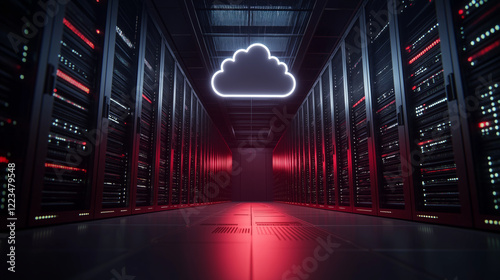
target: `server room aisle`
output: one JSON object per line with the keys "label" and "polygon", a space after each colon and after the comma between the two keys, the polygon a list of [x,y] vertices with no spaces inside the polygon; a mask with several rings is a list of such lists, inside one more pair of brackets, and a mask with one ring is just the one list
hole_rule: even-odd
{"label": "server room aisle", "polygon": [[257,280],[304,279],[495,279],[500,273],[500,234],[353,214],[327,211],[278,203],[227,203],[209,206],[169,211],[33,229],[18,232],[16,243],[18,244],[16,274],[21,279],[136,279]]}

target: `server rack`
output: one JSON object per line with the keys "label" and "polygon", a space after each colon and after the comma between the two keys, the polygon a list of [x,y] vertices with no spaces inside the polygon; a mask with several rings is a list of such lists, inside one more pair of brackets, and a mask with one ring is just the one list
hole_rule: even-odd
{"label": "server rack", "polygon": [[325,207],[325,190],[326,186],[325,177],[325,165],[324,146],[325,140],[323,131],[324,125],[322,115],[323,117],[323,104],[321,84],[321,80],[316,83],[313,89],[314,101],[314,111],[315,121],[314,125],[315,129],[316,166],[317,176],[316,174],[317,186],[317,203],[319,207]]}
{"label": "server rack", "polygon": [[191,109],[192,113],[192,117],[190,137],[190,168],[189,179],[190,177],[189,184],[189,199],[188,204],[195,204],[196,186],[196,170],[197,148],[197,118],[198,110],[197,112],[198,106],[197,108],[198,101],[197,97],[193,94]]}
{"label": "server rack", "polygon": [[107,14],[109,5],[92,1],[70,2],[60,7],[63,11],[54,16],[54,32],[44,34],[45,38],[50,38],[52,48],[48,55],[47,74],[54,82],[49,82],[42,98],[42,109],[39,123],[37,153],[34,161],[35,165],[31,191],[31,207],[29,215],[29,225],[38,225],[59,222],[85,220],[93,217],[94,207],[94,197],[93,181],[95,177],[97,162],[95,142],[92,135],[98,126],[98,116],[102,114],[102,86],[100,82],[105,78],[102,69],[107,57],[105,36],[109,31],[106,25]]}
{"label": "server rack", "polygon": [[365,10],[367,42],[366,55],[368,59],[368,71],[367,75],[371,109],[373,133],[372,154],[375,160],[372,166],[372,180],[377,186],[377,196],[378,215],[383,216],[411,219],[410,187],[408,180],[403,179],[403,169],[407,160],[405,155],[404,116],[403,117],[401,90],[398,79],[399,67],[397,56],[397,46],[394,39],[396,22],[389,12],[387,0],[374,0],[367,3]]}
{"label": "server rack", "polygon": [[186,83],[185,93],[184,98],[183,115],[183,119],[182,150],[181,160],[182,164],[181,171],[182,169],[181,182],[181,205],[186,205],[189,201],[190,160],[191,153],[190,148],[191,140],[190,142],[191,132],[191,113],[192,91],[190,85]]}
{"label": "server rack", "polygon": [[137,116],[141,116],[137,119],[137,129],[138,145],[137,154],[134,155],[136,159],[136,183],[133,187],[135,194],[132,198],[132,212],[137,213],[149,212],[154,210],[153,204],[154,186],[156,182],[157,167],[155,163],[157,162],[156,154],[157,144],[159,139],[157,136],[158,128],[157,124],[158,118],[158,107],[160,95],[160,71],[162,38],[159,32],[151,18],[144,16],[145,26],[143,34],[145,45],[142,50],[139,61],[142,65],[143,78],[140,82],[141,94],[137,101]]}
{"label": "server rack", "polygon": [[[409,143],[410,157],[412,164],[412,171],[409,177],[412,179],[413,211],[413,219],[418,220],[467,226],[471,225],[471,218],[465,165],[461,145],[461,128],[459,124],[455,99],[447,88],[451,66],[451,62],[446,45],[448,39],[440,34],[447,34],[446,27],[446,22],[439,18],[436,8],[436,1],[415,1],[409,4],[404,0],[395,6],[399,9],[398,22],[401,56],[403,68],[404,94],[406,106],[404,110],[408,117],[408,128],[407,136],[414,141]],[[417,19],[422,24],[414,24]]]}
{"label": "server rack", "polygon": [[[50,44],[41,40],[41,35],[52,27],[49,21],[45,27],[37,27],[31,23],[24,25],[22,18],[32,19],[37,8],[36,1],[22,0],[24,1],[4,1],[0,21],[0,131],[1,137],[0,144],[0,218],[4,220],[14,215],[17,219],[16,226],[21,227],[25,225],[26,219],[19,210],[10,213],[14,202],[17,209],[24,209],[28,207],[31,173],[31,159],[34,153],[34,144],[32,135],[36,134],[37,126],[30,123],[30,119],[38,119],[41,94],[34,94],[34,90],[43,88],[44,78],[37,78],[41,65],[46,65],[46,53]],[[8,224],[4,223],[1,229],[5,229]]]}
{"label": "server rack", "polygon": [[174,112],[174,121],[172,141],[174,144],[171,161],[172,174],[171,181],[171,191],[170,195],[171,199],[171,206],[177,207],[181,203],[180,192],[181,192],[182,154],[182,128],[184,100],[184,78],[178,66],[176,66],[175,79]]}
{"label": "server rack", "polygon": [[348,133],[351,150],[350,151],[350,181],[352,194],[351,199],[351,203],[355,212],[364,212],[368,214],[374,214],[376,205],[374,199],[373,185],[370,176],[370,167],[369,140],[371,136],[370,123],[370,117],[368,113],[371,109],[368,105],[364,80],[366,57],[363,57],[363,52],[361,47],[364,43],[364,37],[360,35],[365,33],[363,24],[363,17],[359,17],[354,23],[347,35],[345,39],[346,78],[347,88],[347,118],[350,129]]}
{"label": "server rack", "polygon": [[337,200],[338,210],[343,211],[352,211],[351,192],[349,178],[350,147],[348,135],[348,124],[346,114],[346,92],[347,92],[345,80],[347,70],[342,62],[344,61],[345,53],[343,43],[331,60],[332,70],[333,91],[334,109],[334,123],[336,155],[336,164],[335,171],[337,174]]}
{"label": "server rack", "polygon": [[[307,186],[305,205],[312,206],[313,171],[321,156],[312,157],[313,146],[319,149],[319,145],[310,141],[322,129],[324,138],[325,160],[326,203],[330,209],[345,211],[371,210],[372,214],[452,225],[471,226],[473,220],[476,227],[498,231],[500,223],[499,217],[498,146],[500,131],[497,118],[499,70],[495,66],[499,60],[500,38],[495,16],[500,7],[496,1],[392,0],[372,0],[365,2],[311,90],[314,94],[318,81],[322,92],[321,107],[319,98],[309,93],[295,115],[301,126],[296,130],[293,122],[278,144],[274,153],[283,162],[276,166],[287,166],[290,159],[281,155],[289,155],[294,161],[298,150],[289,147],[295,137],[299,137],[298,162],[305,175],[300,177]],[[288,180],[287,173],[280,172],[278,180],[281,187]],[[283,201],[294,203],[299,198],[284,193]],[[322,124],[311,125],[318,119],[317,108],[323,109]],[[329,143],[329,126],[333,128]],[[328,149],[332,159],[330,163]]]}
{"label": "server rack", "polygon": [[135,141],[136,124],[134,120],[137,96],[139,66],[138,68],[143,7],[138,1],[113,1],[109,28],[110,46],[109,51],[107,68],[113,69],[107,73],[104,97],[104,106],[100,128],[101,133],[99,166],[100,166],[96,184],[96,204],[95,217],[105,217],[131,214],[131,187],[134,181],[133,160]]}
{"label": "server rack", "polygon": [[202,203],[202,185],[201,181],[202,177],[202,165],[201,167],[202,159],[202,151],[203,141],[202,137],[203,119],[203,111],[200,103],[198,101],[197,108],[198,113],[197,116],[197,133],[196,137],[197,147],[196,154],[197,152],[196,161],[196,182],[195,186],[196,190],[195,199],[195,203],[198,204]]}
{"label": "server rack", "polygon": [[[174,58],[169,51],[165,50],[163,72],[163,86],[161,108],[160,151],[158,188],[156,193],[157,201],[156,208],[157,210],[168,209],[170,205],[171,175],[171,158],[173,158],[172,150],[172,131],[174,123],[173,113],[174,107],[174,86],[175,64]],[[165,49],[167,45],[163,44]]]}
{"label": "server rack", "polygon": [[332,76],[330,71],[331,67],[327,64],[326,68],[321,75],[321,87],[322,109],[324,148],[324,165],[325,187],[325,201],[327,208],[334,209],[337,204],[336,201],[336,193],[334,156],[335,156],[334,138],[333,115],[333,98],[332,93],[333,89],[331,80]]}
{"label": "server rack", "polygon": [[307,115],[308,121],[307,125],[309,134],[308,136],[309,146],[308,145],[309,150],[309,154],[310,160],[309,162],[310,170],[310,203],[315,206],[318,202],[317,169],[316,148],[316,139],[315,135],[316,133],[316,129],[314,109],[314,95],[312,90],[308,96],[308,101],[307,105],[308,111]]}
{"label": "server rack", "polygon": [[500,73],[498,66],[500,58],[500,27],[497,19],[500,8],[498,1],[454,1],[450,3],[446,2],[446,7],[449,31],[452,35],[450,45],[457,47],[452,48],[453,60],[459,62],[454,64],[453,72],[457,74],[449,78],[456,78],[456,95],[461,105],[460,109],[462,126],[464,133],[465,152],[467,156],[468,175],[471,188],[471,198],[473,209],[475,227],[500,231],[500,183],[498,177],[500,166],[500,139],[499,124],[500,120],[496,112],[500,109],[500,91],[499,87]]}

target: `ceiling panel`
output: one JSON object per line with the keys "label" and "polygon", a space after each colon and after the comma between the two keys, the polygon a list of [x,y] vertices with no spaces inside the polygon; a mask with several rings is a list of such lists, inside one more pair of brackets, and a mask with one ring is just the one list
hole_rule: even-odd
{"label": "ceiling panel", "polygon": [[[172,1],[152,0],[172,40],[174,51],[180,58],[180,63],[185,67],[187,76],[193,83],[194,88],[211,117],[230,146],[234,147],[251,142],[273,148],[283,133],[282,125],[287,125],[307,94],[317,76],[333,50],[361,1],[305,0],[179,0]],[[297,81],[296,92],[287,98],[279,99],[234,99],[222,98],[213,93],[210,83],[211,77],[219,68],[223,60],[232,56],[236,50],[246,48],[253,43],[263,43],[270,49],[271,54],[287,64]],[[280,129],[271,131],[272,124]],[[272,139],[261,139],[271,135]]]}

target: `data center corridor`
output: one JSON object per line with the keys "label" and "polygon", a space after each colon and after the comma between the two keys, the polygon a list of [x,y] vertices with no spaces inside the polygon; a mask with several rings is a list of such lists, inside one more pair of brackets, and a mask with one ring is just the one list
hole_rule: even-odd
{"label": "data center corridor", "polygon": [[234,203],[221,204],[55,226],[18,232],[18,243],[29,245],[17,253],[24,256],[18,266],[31,268],[19,270],[18,279],[34,279],[39,276],[48,279],[134,279],[233,280],[326,279],[488,279],[500,273],[500,235],[472,230],[346,213],[327,211],[278,203]]}
{"label": "data center corridor", "polygon": [[195,280],[466,279],[500,279],[500,7],[497,0],[9,0],[0,1],[0,222],[1,279]]}

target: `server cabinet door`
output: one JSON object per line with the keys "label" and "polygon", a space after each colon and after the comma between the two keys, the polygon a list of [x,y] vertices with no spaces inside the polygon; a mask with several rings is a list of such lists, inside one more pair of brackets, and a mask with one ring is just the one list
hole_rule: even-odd
{"label": "server cabinet door", "polygon": [[136,105],[139,50],[141,32],[142,12],[142,4],[137,1],[127,0],[113,1],[110,22],[110,45],[108,57],[108,67],[104,97],[104,106],[101,129],[102,133],[99,154],[99,171],[97,179],[95,217],[105,217],[121,215],[127,215],[131,213],[131,187],[133,180],[133,159],[135,143],[135,121]]}
{"label": "server cabinet door", "polygon": [[311,173],[310,148],[309,129],[310,129],[309,125],[308,102],[307,98],[302,105],[303,117],[303,138],[304,160],[305,164],[304,166],[306,171],[305,178],[305,199],[304,203],[308,206],[311,202],[311,190],[312,186],[311,181]]}
{"label": "server cabinet door", "polygon": [[197,149],[197,141],[196,143],[197,137],[196,133],[198,124],[197,121],[197,107],[198,101],[197,97],[193,94],[191,109],[191,126],[190,131],[191,129],[190,136],[190,162],[189,175],[189,199],[188,204],[195,204],[196,186],[196,171]]}
{"label": "server cabinet door", "polygon": [[175,62],[172,55],[165,46],[163,69],[163,86],[161,108],[161,119],[160,142],[159,178],[157,193],[157,203],[156,210],[169,209],[170,195],[171,184],[170,186],[171,173],[172,145],[172,132],[174,124],[173,121],[174,84]]}
{"label": "server cabinet door", "polygon": [[336,190],[334,166],[334,160],[335,152],[334,141],[333,118],[333,111],[332,78],[330,64],[325,69],[321,76],[321,88],[323,117],[324,159],[325,194],[326,197],[325,202],[328,208],[334,209],[337,204],[336,201]]}
{"label": "server cabinet door", "polygon": [[189,169],[190,161],[190,139],[191,135],[190,131],[191,127],[191,110],[192,90],[190,86],[186,83],[185,93],[184,97],[183,114],[183,118],[182,151],[182,164],[181,171],[182,169],[181,180],[181,204],[184,205],[188,204],[189,198],[189,189],[190,173]]}
{"label": "server cabinet door", "polygon": [[317,203],[319,207],[325,207],[325,189],[326,185],[325,180],[325,172],[324,139],[323,126],[324,128],[323,119],[323,106],[322,102],[323,100],[321,90],[321,79],[319,79],[317,83],[313,88],[314,100],[315,129],[316,153],[316,168],[317,176],[316,174],[317,188]]}
{"label": "server cabinet door", "polygon": [[[500,70],[498,66],[500,59],[500,24],[498,20],[498,15],[500,11],[500,4],[496,1],[453,1],[447,8],[449,23],[449,33],[454,35],[450,38],[450,45],[457,47],[452,49],[456,82],[456,93],[461,106],[460,110],[463,127],[465,148],[470,184],[475,227],[500,231],[500,181],[499,177],[500,169],[500,119],[497,112],[500,108]],[[454,82],[451,78],[450,83]]]}
{"label": "server cabinet door", "polygon": [[[32,19],[34,13],[41,9],[34,1],[25,0],[21,1],[8,0],[2,2],[0,21],[0,133],[0,187],[0,218],[5,221],[9,217],[16,218],[16,228],[21,228],[25,226],[28,214],[31,174],[31,164],[34,152],[36,135],[43,85],[45,81],[46,58],[50,43],[48,40],[42,42],[42,35],[52,29],[50,24],[38,27],[31,23],[25,25],[23,18]],[[0,230],[6,230],[7,223],[2,223]],[[53,9],[57,7],[49,7]]]}
{"label": "server cabinet door", "polygon": [[37,151],[31,195],[31,206],[29,220],[30,225],[83,220],[92,218],[94,202],[94,177],[96,170],[96,139],[95,134],[102,108],[102,81],[104,77],[103,68],[106,58],[107,42],[104,35],[110,31],[105,27],[109,3],[90,1],[73,1],[61,7],[61,11],[54,17],[54,27],[51,36],[45,37],[52,45],[48,60],[49,69],[55,69],[56,76],[54,85],[48,84],[48,89],[42,100],[43,110],[40,115]]}
{"label": "server cabinet door", "polygon": [[352,187],[352,194],[351,201],[353,204],[353,211],[368,214],[375,214],[376,203],[374,203],[374,195],[372,191],[372,184],[370,176],[370,162],[369,145],[368,141],[370,136],[370,119],[367,113],[369,109],[366,97],[366,88],[364,82],[364,68],[365,60],[361,46],[363,45],[365,38],[360,36],[366,32],[360,30],[365,28],[361,23],[363,18],[356,19],[351,29],[345,39],[347,96],[347,107],[349,131],[349,139],[351,148],[350,155],[351,159],[350,164],[350,183]]}
{"label": "server cabinet door", "polygon": [[202,149],[203,141],[202,137],[203,119],[203,109],[200,101],[198,101],[197,108],[198,113],[197,116],[197,128],[196,133],[197,141],[196,154],[197,152],[196,161],[196,180],[195,189],[196,187],[195,202],[197,204],[202,203],[202,185],[201,181],[202,177]]}
{"label": "server cabinet door", "polygon": [[403,70],[401,79],[405,82],[404,87],[405,109],[408,119],[408,138],[413,140],[408,142],[409,154],[413,167],[411,171],[413,203],[413,218],[417,220],[466,226],[471,225],[471,217],[465,168],[461,143],[461,130],[457,115],[456,100],[446,92],[446,74],[450,72],[449,51],[442,45],[448,43],[441,34],[447,34],[445,21],[438,21],[436,6],[436,1],[425,1],[396,1],[400,46]]}
{"label": "server cabinet door", "polygon": [[308,131],[309,135],[308,140],[309,140],[310,174],[310,188],[311,198],[310,202],[312,205],[316,205],[318,201],[317,170],[316,147],[316,136],[315,138],[316,131],[316,127],[314,109],[314,95],[312,91],[309,93],[307,105],[308,109]]}
{"label": "server cabinet door", "polygon": [[348,138],[345,94],[346,90],[345,75],[346,70],[343,57],[344,55],[344,49],[342,46],[333,57],[331,62],[332,72],[332,76],[334,112],[334,122],[335,156],[335,168],[334,166],[337,189],[336,194],[338,210],[343,211],[352,211],[351,203],[350,201],[351,193],[349,181],[349,156],[350,150]]}
{"label": "server cabinet door", "polygon": [[306,157],[305,144],[304,118],[304,114],[303,107],[300,107],[298,111],[298,120],[297,120],[299,128],[299,141],[300,145],[299,149],[301,180],[301,184],[300,189],[301,187],[300,197],[298,202],[302,204],[306,202],[307,187],[308,177],[308,170]]}
{"label": "server cabinet door", "polygon": [[172,175],[171,180],[171,205],[176,207],[180,204],[180,200],[182,164],[182,138],[184,102],[184,76],[177,65],[175,75],[175,84],[174,107],[174,121],[172,142],[173,144],[173,156],[171,160]]}
{"label": "server cabinet door", "polygon": [[395,23],[393,13],[389,13],[387,0],[374,0],[367,3],[365,10],[367,42],[369,88],[371,99],[371,111],[374,139],[373,144],[375,161],[372,167],[372,180],[377,183],[378,215],[392,217],[411,219],[410,187],[407,180],[403,180],[402,171],[402,164],[405,160],[404,137],[402,110],[401,90],[399,86],[395,88],[395,80],[399,83],[399,71],[397,59],[393,59],[397,53],[397,45],[393,44],[395,35]]}
{"label": "server cabinet door", "polygon": [[144,65],[140,68],[143,72],[142,79],[140,83],[141,95],[138,99],[137,106],[138,106],[137,115],[140,116],[138,124],[139,139],[138,142],[138,148],[136,156],[137,160],[137,172],[135,188],[135,195],[133,196],[132,213],[139,213],[154,211],[153,205],[155,181],[155,172],[158,170],[155,168],[157,139],[158,107],[160,96],[160,71],[162,38],[155,24],[151,18],[147,17],[147,23],[145,27],[145,45],[143,49],[144,55],[141,55],[139,62]]}

